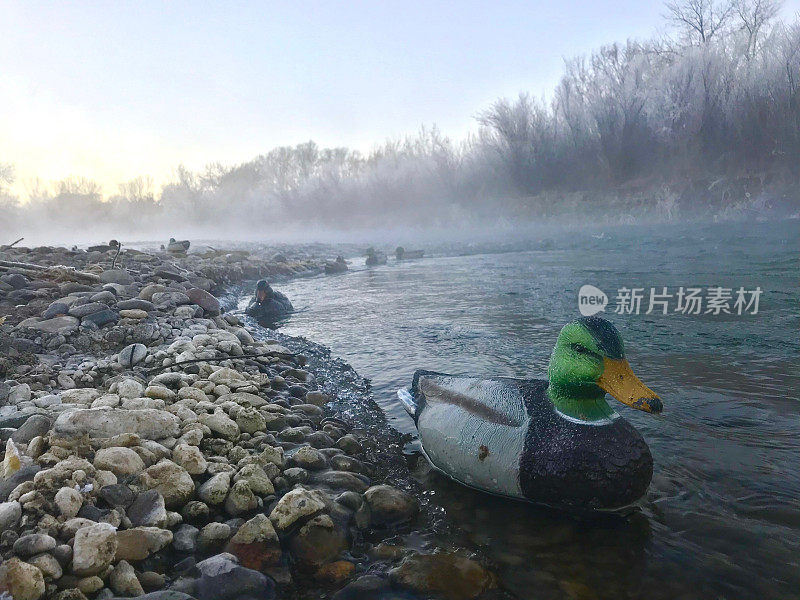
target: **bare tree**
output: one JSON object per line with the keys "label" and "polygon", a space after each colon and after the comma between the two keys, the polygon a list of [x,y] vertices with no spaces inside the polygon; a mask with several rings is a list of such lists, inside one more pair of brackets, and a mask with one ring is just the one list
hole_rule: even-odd
{"label": "bare tree", "polygon": [[2,192],[3,186],[12,184],[14,182],[15,176],[14,166],[9,163],[4,163],[0,162],[0,190]]}
{"label": "bare tree", "polygon": [[783,4],[783,0],[733,0],[732,4],[734,15],[741,29],[747,36],[747,58],[753,58],[759,50],[762,38],[766,25],[777,16]]}
{"label": "bare tree", "polygon": [[707,43],[716,36],[720,35],[728,26],[734,11],[733,4],[727,1],[723,2],[716,0],[670,0],[664,3],[667,10],[666,19],[673,24],[691,45],[701,45]]}

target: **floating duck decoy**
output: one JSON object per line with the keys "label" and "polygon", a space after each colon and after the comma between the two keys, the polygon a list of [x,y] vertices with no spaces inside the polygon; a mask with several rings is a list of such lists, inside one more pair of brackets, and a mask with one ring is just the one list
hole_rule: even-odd
{"label": "floating duck decoy", "polygon": [[328,261],[326,262],[324,270],[326,274],[335,274],[344,272],[348,270],[347,264],[345,260],[342,256],[337,256],[336,261]]}
{"label": "floating duck decoy", "polygon": [[366,254],[367,257],[365,262],[366,266],[373,266],[387,264],[387,256],[383,252],[377,251],[372,247],[367,249]]}
{"label": "floating duck decoy", "polygon": [[274,322],[284,317],[294,311],[294,307],[286,296],[280,292],[272,289],[266,280],[261,280],[257,283],[255,296],[250,302],[245,310],[246,314],[261,321]]}
{"label": "floating duck decoy", "polygon": [[616,509],[632,504],[646,492],[654,470],[650,450],[639,432],[605,402],[606,392],[627,406],[650,413],[660,413],[663,406],[658,396],[634,375],[626,359],[620,334],[610,322],[599,317],[584,317],[562,327],[549,363],[547,380],[497,377],[485,379],[419,370],[414,375],[411,390],[400,389],[397,396],[416,423],[423,452],[432,466],[457,482],[491,493],[548,505],[586,509]]}
{"label": "floating duck decoy", "polygon": [[405,250],[405,247],[400,246],[395,250],[396,260],[419,259],[424,256],[424,250]]}

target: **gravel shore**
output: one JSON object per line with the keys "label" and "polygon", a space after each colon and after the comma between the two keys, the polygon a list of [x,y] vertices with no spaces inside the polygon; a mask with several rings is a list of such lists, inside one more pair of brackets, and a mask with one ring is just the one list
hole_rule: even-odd
{"label": "gravel shore", "polygon": [[208,250],[200,253],[120,251],[112,244],[88,249],[0,247],[0,434],[5,447],[0,475],[0,591],[18,600],[142,597],[151,600],[233,600],[307,597],[364,598],[486,598],[498,596],[495,576],[476,560],[448,552],[418,552],[389,542],[404,528],[418,526],[426,517],[415,490],[386,484],[386,463],[401,459],[399,445],[373,439],[352,412],[313,365],[319,362],[268,331],[249,331],[236,316],[225,313],[216,294],[244,281],[321,273],[326,261],[308,252],[282,253]]}

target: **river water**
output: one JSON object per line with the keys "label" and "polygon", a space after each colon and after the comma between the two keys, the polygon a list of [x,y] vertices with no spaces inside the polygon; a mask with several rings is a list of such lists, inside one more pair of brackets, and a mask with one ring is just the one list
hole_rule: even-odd
{"label": "river water", "polygon": [[[302,336],[326,345],[372,382],[374,398],[396,430],[414,434],[413,424],[394,397],[395,389],[408,385],[415,368],[488,376],[543,377],[559,327],[579,315],[577,293],[582,284],[593,284],[610,296],[606,316],[620,328],[633,371],[663,398],[665,412],[657,417],[629,409],[611,399],[616,409],[642,432],[654,455],[655,473],[649,492],[632,515],[580,518],[467,490],[419,465],[414,473],[457,529],[456,542],[490,559],[506,591],[519,598],[727,598],[800,598],[800,273],[800,223],[781,223],[643,226],[551,231],[525,241],[427,245],[425,259],[366,268],[362,257],[353,257],[349,273],[296,280],[279,286],[301,310],[280,327],[283,333]],[[727,315],[675,313],[676,297],[669,299],[669,314],[646,313],[650,288],[675,294],[680,287],[719,287],[762,291],[757,314]],[[614,314],[619,288],[644,288],[641,314]]]}

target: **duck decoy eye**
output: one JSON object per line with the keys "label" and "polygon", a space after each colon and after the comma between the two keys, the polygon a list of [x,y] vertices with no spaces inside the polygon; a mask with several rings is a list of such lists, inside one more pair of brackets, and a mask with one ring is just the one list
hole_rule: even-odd
{"label": "duck decoy eye", "polygon": [[592,354],[592,352],[584,346],[579,344],[573,344],[572,347],[577,353],[581,354],[585,354],[587,355]]}

